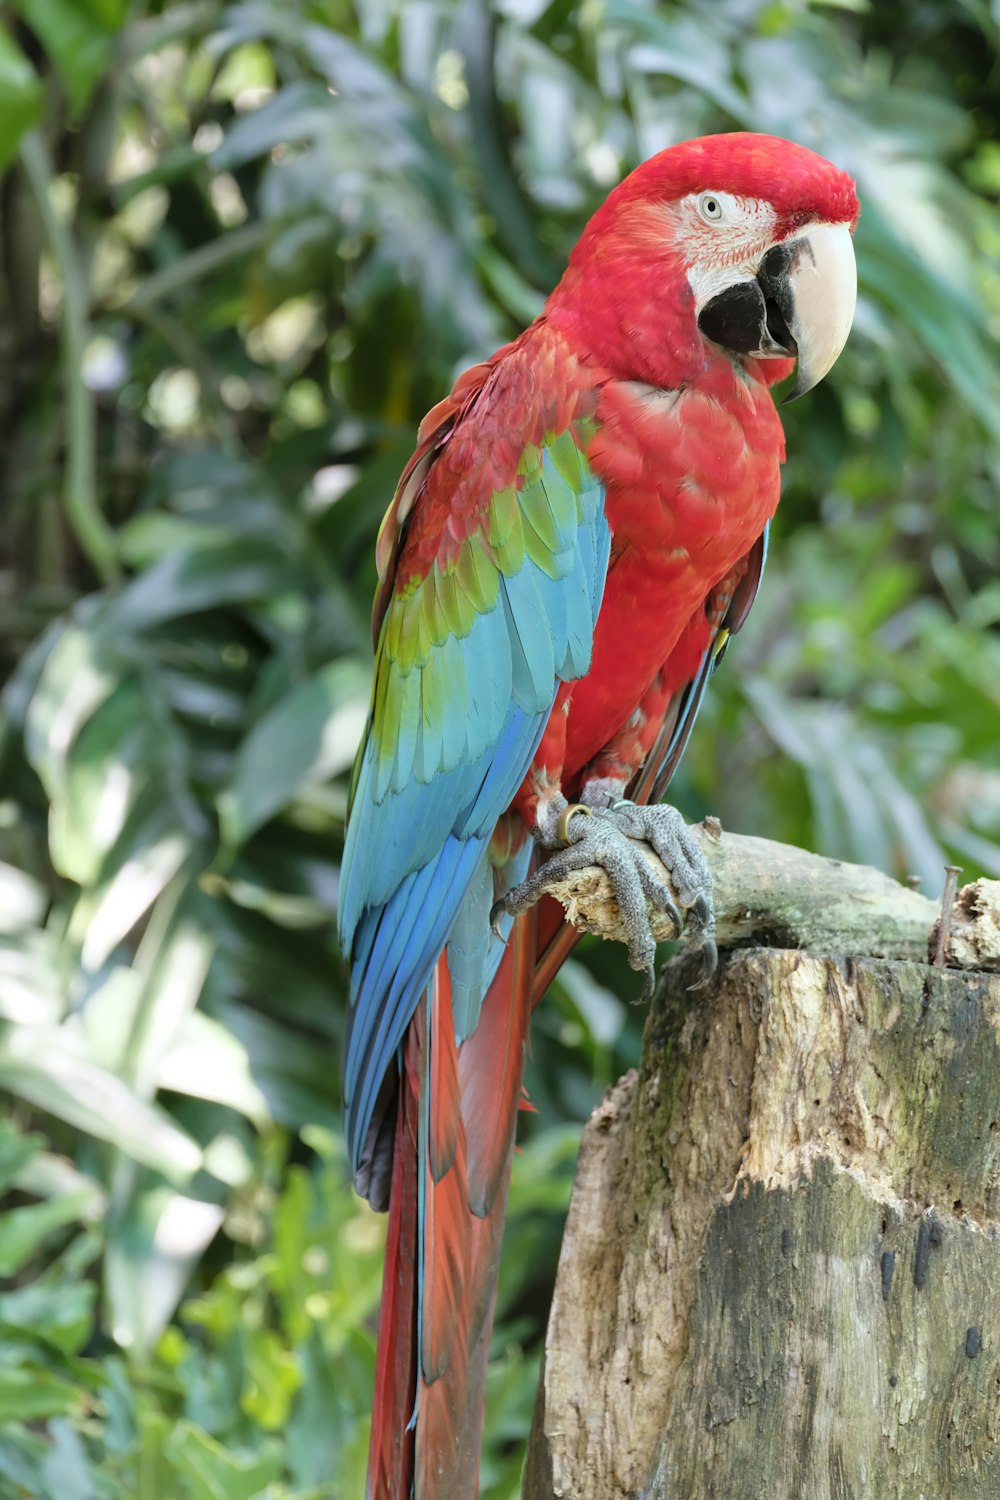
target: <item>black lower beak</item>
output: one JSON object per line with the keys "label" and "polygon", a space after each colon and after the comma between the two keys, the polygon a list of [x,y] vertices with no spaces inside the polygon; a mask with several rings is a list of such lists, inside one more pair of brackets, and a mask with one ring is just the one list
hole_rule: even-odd
{"label": "black lower beak", "polygon": [[798,351],[788,325],[791,309],[785,294],[786,282],[777,267],[772,268],[772,274],[766,273],[767,263],[782,247],[778,246],[768,254],[756,279],[737,282],[720,293],[705,305],[698,319],[699,328],[706,337],[733,353],[761,357],[794,357]]}
{"label": "black lower beak", "polygon": [[815,223],[802,232],[769,248],[753,276],[746,273],[703,306],[698,318],[700,330],[708,339],[739,356],[763,358],[795,357],[798,367],[795,384],[785,400],[792,400],[811,389],[829,372],[844,346],[853,320],[857,294],[857,277],[849,223]]}

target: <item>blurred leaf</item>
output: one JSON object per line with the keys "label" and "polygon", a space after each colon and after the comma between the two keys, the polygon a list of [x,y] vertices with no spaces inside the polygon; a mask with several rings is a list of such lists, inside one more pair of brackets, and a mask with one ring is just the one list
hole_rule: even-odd
{"label": "blurred leaf", "polygon": [[22,1367],[11,1367],[0,1360],[0,1423],[15,1422],[33,1422],[50,1416],[72,1412],[79,1403],[80,1397],[78,1389],[69,1382],[40,1370]]}
{"label": "blurred leaf", "polygon": [[202,913],[200,896],[179,878],[170,894],[174,900],[164,903],[145,932],[135,965],[141,984],[135,995],[134,1007],[124,1017],[118,1066],[143,1099],[154,1096],[162,1052],[170,1047],[197,1005],[214,954],[213,938]]}
{"label": "blurred leaf", "polygon": [[511,1217],[525,1214],[534,1209],[563,1210],[568,1203],[573,1172],[559,1170],[574,1165],[579,1145],[579,1132],[575,1126],[563,1125],[542,1130],[518,1152],[512,1172],[508,1211]]}
{"label": "blurred leaf", "polygon": [[748,123],[748,108],[741,91],[734,85],[724,22],[717,23],[705,8],[699,7],[696,15],[664,15],[627,0],[609,0],[607,11],[608,22],[623,24],[643,40],[634,46],[630,58],[631,65],[641,72],[663,73],[688,83],[741,123]]}
{"label": "blurred leaf", "polygon": [[161,1170],[169,1176],[184,1179],[199,1167],[202,1155],[194,1142],[174,1125],[162,1110],[139,1099],[119,1078],[90,1062],[78,1040],[63,1027],[4,1026],[0,1027],[0,1087],[101,1140],[111,1141],[137,1160]]}
{"label": "blurred leaf", "polygon": [[72,112],[79,115],[109,65],[114,31],[124,18],[127,0],[59,0],[15,0],[16,7],[41,42],[63,76]]}
{"label": "blurred leaf", "polygon": [[22,1134],[11,1121],[0,1117],[0,1193],[5,1192],[11,1183],[17,1180],[35,1154],[40,1144],[40,1137]]}
{"label": "blurred leaf", "polygon": [[863,241],[865,252],[861,265],[862,285],[875,293],[900,322],[910,324],[941,367],[948,380],[996,437],[1000,437],[1000,379],[994,357],[982,338],[975,304],[951,287],[899,239],[897,228],[872,205],[865,215]]}
{"label": "blurred leaf", "polygon": [[81,1195],[9,1210],[0,1215],[0,1277],[13,1277],[36,1252],[38,1248],[54,1231],[80,1218],[89,1196]]}
{"label": "blurred leaf", "polygon": [[49,845],[59,872],[83,886],[94,882],[108,853],[115,847],[138,796],[155,774],[158,748],[156,727],[147,714],[147,705],[136,681],[121,683],[83,725],[69,748],[62,786],[52,788],[53,803]]}
{"label": "blurred leaf", "polygon": [[52,1442],[43,1467],[44,1479],[52,1495],[58,1495],[60,1500],[96,1500],[97,1492],[87,1464],[84,1444],[78,1433],[67,1421],[60,1419],[49,1423],[49,1432]]}
{"label": "blurred leaf", "polygon": [[164,1183],[148,1177],[130,1195],[124,1211],[115,1215],[109,1228],[105,1267],[105,1288],[111,1312],[111,1328],[117,1343],[144,1358],[176,1308],[194,1265],[218,1231],[225,1213],[221,1205],[180,1195]]}
{"label": "blurred leaf", "polygon": [[242,1458],[232,1453],[189,1422],[181,1422],[168,1439],[167,1451],[178,1470],[188,1481],[191,1500],[252,1500],[279,1476],[281,1471],[280,1451],[276,1443],[265,1447],[259,1455]]}
{"label": "blurred leaf", "polygon": [[[86,1220],[101,1220],[106,1207],[106,1194],[99,1183],[79,1170],[65,1157],[36,1147],[18,1169],[13,1181],[20,1191],[42,1198],[55,1198],[70,1195],[78,1196],[82,1204],[81,1217]],[[35,1138],[21,1137],[26,1150]],[[0,1140],[3,1128],[9,1122],[0,1122]],[[0,1185],[3,1180],[3,1172],[0,1166]]]}
{"label": "blurred leaf", "polygon": [[221,607],[229,604],[262,601],[295,589],[299,577],[291,563],[276,553],[273,546],[253,537],[229,539],[217,545],[168,553],[109,604],[104,624],[111,637],[153,627],[183,615]]}
{"label": "blurred leaf", "polygon": [[[0,1294],[0,1327],[8,1337],[14,1332],[40,1339],[62,1353],[73,1354],[79,1352],[92,1330],[96,1289],[93,1284],[81,1283],[67,1286],[45,1286],[37,1284],[24,1287],[15,1292]],[[4,1219],[0,1216],[0,1256],[4,1250]]]}
{"label": "blurred leaf", "polygon": [[0,1016],[7,1020],[39,1025],[58,1021],[65,1012],[65,995],[58,962],[58,952],[54,934],[37,930],[10,941],[0,940]]}
{"label": "blurred leaf", "polygon": [[96,972],[157,899],[179,875],[191,853],[191,840],[177,830],[174,810],[160,802],[150,806],[151,799],[146,799],[145,816],[135,818],[128,827],[129,838],[120,840],[100,872],[100,881],[78,901],[70,924],[69,936],[81,942],[81,963],[84,971]]}
{"label": "blurred leaf", "polygon": [[25,744],[28,756],[52,799],[61,798],[66,785],[68,753],[82,727],[114,690],[117,678],[107,662],[106,646],[83,626],[65,628],[51,646],[27,710],[25,725]]}
{"label": "blurred leaf", "polygon": [[40,924],[48,905],[48,897],[41,883],[11,865],[0,863],[0,934],[12,934],[22,932]]}
{"label": "blurred leaf", "polygon": [[243,1398],[243,1409],[267,1432],[280,1431],[287,1423],[295,1395],[302,1382],[302,1374],[292,1353],[286,1349],[280,1337],[268,1330],[258,1330],[250,1334],[247,1355],[247,1388]]}
{"label": "blurred leaf", "polygon": [[269,1111],[275,1120],[295,1128],[314,1123],[334,1128],[339,1122],[339,1108],[334,1087],[336,1065],[332,1053],[261,1015],[244,1008],[227,1006],[223,1013],[224,1021],[246,1050],[254,1082],[266,1099]]}
{"label": "blurred leaf", "polygon": [[218,1102],[239,1111],[261,1127],[269,1120],[267,1101],[252,1077],[247,1053],[230,1031],[203,1014],[193,1012],[185,1018],[171,1045],[162,1052],[159,1063],[158,1080],[160,1087]]}
{"label": "blurred leaf", "polygon": [[570,960],[560,970],[559,981],[568,991],[595,1040],[599,1045],[610,1046],[620,1034],[624,1023],[624,1007],[621,999],[596,981],[588,969],[578,961]]}
{"label": "blurred leaf", "polygon": [[21,137],[41,117],[43,102],[43,88],[30,63],[6,31],[0,27],[0,171],[8,164],[15,154]]}
{"label": "blurred leaf", "polygon": [[236,759],[232,784],[218,797],[219,815],[224,842],[232,848],[242,843],[288,802],[300,787],[323,782],[351,766],[367,715],[370,686],[369,676],[357,662],[336,661],[296,688],[265,714],[244,740]]}
{"label": "blurred leaf", "polygon": [[326,86],[303,81],[290,84],[260,108],[232,124],[224,143],[215,153],[213,163],[216,168],[230,171],[280,144],[307,139],[323,130],[335,105]]}

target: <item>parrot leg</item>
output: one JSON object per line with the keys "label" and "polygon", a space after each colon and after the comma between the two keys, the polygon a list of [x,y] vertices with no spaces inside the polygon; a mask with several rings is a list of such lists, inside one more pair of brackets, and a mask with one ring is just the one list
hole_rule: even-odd
{"label": "parrot leg", "polygon": [[[712,975],[717,964],[711,878],[704,856],[676,808],[667,805],[641,806],[621,801],[601,810],[570,804],[561,796],[548,800],[535,835],[542,846],[556,850],[530,879],[510,889],[494,906],[490,919],[495,922],[501,914],[519,916],[569,874],[593,864],[607,872],[627,935],[630,966],[646,975],[642,999],[650,999],[655,981],[654,962],[655,944],[649,920],[648,903],[673,917],[678,937],[685,933],[687,944],[699,944],[702,970],[699,985]],[[657,878],[634,843],[646,842],[670,872],[683,916],[668,885]]]}

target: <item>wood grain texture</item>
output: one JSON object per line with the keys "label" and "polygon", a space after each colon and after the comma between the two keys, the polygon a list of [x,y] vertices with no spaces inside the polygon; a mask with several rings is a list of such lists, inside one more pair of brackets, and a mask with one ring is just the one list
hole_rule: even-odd
{"label": "wood grain texture", "polygon": [[612,1089],[585,1132],[558,1276],[523,1493],[525,1499],[652,1500],[963,1500],[1000,1494],[1000,1125],[1000,978],[904,962],[841,959],[790,951],[748,950],[730,955],[708,991],[686,992],[682,966],[673,966],[650,1014],[641,1066]]}

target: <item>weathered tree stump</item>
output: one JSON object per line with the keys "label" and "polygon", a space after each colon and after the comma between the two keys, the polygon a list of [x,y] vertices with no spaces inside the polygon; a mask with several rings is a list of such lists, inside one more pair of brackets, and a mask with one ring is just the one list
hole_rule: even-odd
{"label": "weathered tree stump", "polygon": [[1000,976],[950,971],[920,963],[754,948],[729,954],[711,986],[687,992],[682,964],[670,967],[648,1019],[642,1064],[609,1092],[585,1131],[561,1259],[523,1490],[524,1500],[646,1500],[985,1500],[1000,1496]]}

